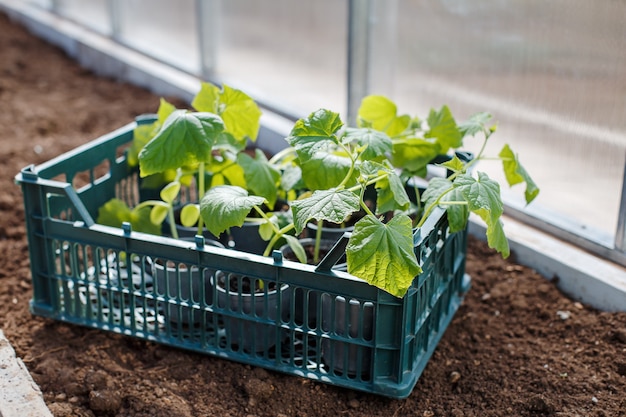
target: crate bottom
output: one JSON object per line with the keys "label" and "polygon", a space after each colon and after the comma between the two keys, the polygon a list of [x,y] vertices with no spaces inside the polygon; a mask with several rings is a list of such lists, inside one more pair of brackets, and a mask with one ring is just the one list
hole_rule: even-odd
{"label": "crate bottom", "polygon": [[[126,310],[126,316],[112,308],[104,315],[100,309],[97,317],[88,318],[85,314],[89,308],[89,304],[80,303],[82,315],[64,312],[31,301],[30,307],[33,314],[77,325],[104,330],[186,350],[193,351],[314,380],[333,385],[399,399],[405,398],[409,395],[426,367],[440,340],[459,307],[470,285],[470,277],[465,273],[459,293],[452,293],[445,314],[441,315],[433,331],[429,334],[427,347],[415,357],[411,370],[403,377],[404,381],[401,385],[389,378],[372,378],[367,374],[356,376],[331,370],[322,360],[320,351],[323,338],[316,330],[304,331],[302,327],[289,323],[276,326],[279,330],[276,334],[276,344],[261,352],[251,351],[230,343],[224,325],[224,316],[210,307],[205,310],[194,309],[193,315],[205,313],[204,323],[193,325],[182,323],[167,322],[161,313],[165,308],[153,307],[137,307]],[[128,316],[129,310],[135,312],[136,320]],[[71,303],[72,309],[76,310],[77,303]],[[181,306],[180,309],[193,309],[188,306]],[[86,301],[85,297],[81,297],[82,302]]]}

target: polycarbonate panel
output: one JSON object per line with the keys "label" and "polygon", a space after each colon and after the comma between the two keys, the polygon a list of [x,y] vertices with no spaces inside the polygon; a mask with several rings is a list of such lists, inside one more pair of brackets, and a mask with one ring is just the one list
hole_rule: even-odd
{"label": "polycarbonate panel", "polygon": [[127,0],[118,2],[119,16],[120,39],[123,43],[140,50],[175,67],[195,73],[199,72],[200,64],[198,43],[196,34],[197,26],[194,0],[179,0],[175,1],[159,0]]}
{"label": "polycarbonate panel", "polygon": [[46,9],[50,9],[52,6],[52,0],[27,0],[27,3],[35,5]]}
{"label": "polycarbonate panel", "polygon": [[[587,233],[591,227],[612,236],[616,230],[626,149],[626,2],[607,0],[590,1],[584,0],[442,0],[438,1],[376,0],[383,16],[392,13],[397,21],[397,48],[374,42],[372,53],[373,72],[382,76],[372,78],[370,92],[388,95],[398,102],[401,110],[426,116],[428,107],[448,104],[459,120],[484,109],[492,112],[500,125],[489,146],[490,154],[497,154],[505,142],[509,143],[541,188],[541,194],[532,206],[534,211],[545,209],[554,213],[559,220],[570,219],[583,225],[579,230]],[[500,167],[485,163],[478,168],[499,178]],[[389,37],[389,27],[375,27],[374,39]],[[477,151],[478,142],[465,144]]]}
{"label": "polycarbonate panel", "polygon": [[216,72],[217,77],[228,83],[235,84],[255,94],[259,94],[298,115],[303,116],[321,107],[344,113],[346,107],[347,15],[348,8],[347,1],[268,0],[262,1],[228,0],[221,3],[220,39]]}
{"label": "polycarbonate panel", "polygon": [[57,7],[56,11],[61,15],[84,25],[98,32],[109,35],[111,34],[111,29],[109,12],[107,0],[91,0],[87,1],[81,0],[56,0]]}

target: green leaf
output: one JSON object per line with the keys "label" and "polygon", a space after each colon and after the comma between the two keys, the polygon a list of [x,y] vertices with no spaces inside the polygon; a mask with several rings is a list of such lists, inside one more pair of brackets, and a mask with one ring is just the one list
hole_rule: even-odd
{"label": "green leaf", "polygon": [[257,137],[260,125],[261,110],[251,97],[240,90],[231,88],[225,84],[221,90],[218,86],[206,82],[202,82],[200,90],[194,98],[192,105],[196,110],[204,112],[215,113],[222,117],[225,126],[225,130],[238,143],[245,144],[247,138],[255,141]]}
{"label": "green leaf", "polygon": [[201,86],[200,90],[196,95],[192,101],[191,104],[193,108],[200,112],[205,112],[219,114],[219,104],[220,88],[212,83],[205,82],[201,82]]}
{"label": "green leaf", "polygon": [[481,112],[473,115],[466,121],[458,125],[460,131],[463,136],[474,136],[479,133],[484,133],[488,135],[491,128],[487,127],[487,123],[491,120],[492,116],[490,113],[485,112]]}
{"label": "green leaf", "polygon": [[289,165],[284,169],[280,179],[280,185],[283,190],[288,191],[296,189],[299,189],[304,187],[302,180],[302,171],[300,167],[295,165]]}
{"label": "green leaf", "polygon": [[360,157],[361,160],[372,160],[379,159],[386,156],[386,154],[391,153],[392,147],[392,141],[385,133],[371,129],[363,128],[347,128],[345,138],[349,142],[353,141],[362,146],[366,146],[365,150]]}
{"label": "green leaf", "polygon": [[489,245],[503,254],[503,256],[508,256],[509,248],[500,220],[503,210],[500,194],[500,188],[498,183],[492,180],[484,173],[478,171],[478,180],[466,174],[459,176],[454,183],[455,188],[457,187],[469,204],[469,209],[480,216],[487,225],[487,237]]}
{"label": "green leaf", "polygon": [[393,165],[397,167],[423,177],[427,166],[431,160],[441,153],[441,148],[439,144],[435,142],[419,138],[405,138],[405,139],[394,141],[391,159]]}
{"label": "green leaf", "polygon": [[280,172],[274,166],[270,164],[262,151],[257,148],[254,159],[247,154],[241,152],[237,158],[239,165],[243,168],[245,181],[248,189],[253,193],[266,199],[270,208],[273,209],[277,198],[277,184],[280,179]]}
{"label": "green leaf", "polygon": [[431,110],[427,119],[429,127],[429,131],[425,135],[426,138],[436,138],[441,148],[439,153],[446,153],[451,148],[460,148],[463,144],[463,136],[459,130],[452,114],[448,107],[444,105],[439,111]]}
{"label": "green leaf", "polygon": [[384,132],[388,135],[392,137],[400,134],[408,127],[411,120],[408,115],[397,116],[397,105],[384,96],[374,95],[370,95],[363,99],[358,111],[357,124],[360,127],[369,127],[378,131]]}
{"label": "green leaf", "polygon": [[450,230],[453,233],[459,231],[464,230],[469,216],[469,208],[467,204],[445,204],[449,202],[466,202],[465,198],[459,189],[454,187],[450,180],[442,178],[434,178],[429,181],[428,186],[422,195],[422,200],[427,208],[439,200],[441,206],[446,209]]}
{"label": "green leaf", "polygon": [[220,161],[214,161],[207,167],[208,171],[212,174],[210,186],[213,187],[219,185],[232,185],[247,188],[244,171],[242,167],[234,161],[227,159]]}
{"label": "green leaf", "polygon": [[306,161],[318,151],[325,151],[329,149],[334,145],[338,144],[338,140],[335,135],[344,124],[341,120],[339,114],[326,109],[321,109],[312,113],[305,119],[301,119],[296,122],[290,134],[286,139],[289,144],[295,148],[301,160]]}
{"label": "green leaf", "polygon": [[161,98],[159,107],[157,111],[157,121],[160,126],[164,124],[166,119],[177,109],[174,105],[166,101],[165,99]]}
{"label": "green leaf", "polygon": [[255,196],[249,196],[247,191],[241,187],[224,185],[212,188],[205,194],[200,203],[200,211],[203,219],[208,230],[216,236],[218,236],[227,229],[235,226],[240,227],[244,224],[245,219],[254,206],[259,206],[263,204],[265,200],[263,197]]}
{"label": "green leaf", "polygon": [[393,167],[383,164],[370,161],[367,161],[359,165],[359,170],[365,182],[374,177],[386,174],[385,177],[377,181],[375,185],[377,189],[377,196],[376,209],[377,213],[383,213],[397,209],[402,210],[406,210],[410,205],[410,200],[404,186],[404,182],[397,174]]}
{"label": "green leaf", "polygon": [[525,198],[527,204],[533,201],[538,194],[540,190],[527,172],[520,163],[517,155],[511,149],[507,143],[498,155],[503,161],[503,167],[507,181],[510,186],[524,182],[526,183]]}
{"label": "green leaf", "polygon": [[286,239],[287,243],[297,258],[300,262],[306,264],[307,262],[307,256],[304,248],[300,242],[296,237],[289,235],[282,236]]}
{"label": "green leaf", "polygon": [[312,220],[323,220],[335,223],[342,223],[353,213],[359,210],[359,197],[350,191],[346,190],[331,189],[316,191],[309,197],[301,200],[292,201],[291,205],[297,234],[301,233],[308,222]]}
{"label": "green leaf", "polygon": [[155,204],[152,208],[149,215],[150,221],[151,222],[156,225],[161,225],[164,221],[168,214],[170,206],[162,202],[158,202],[158,204]]}
{"label": "green leaf", "polygon": [[468,174],[461,175],[457,177],[453,184],[462,194],[464,198],[468,203],[469,209],[480,216],[487,225],[491,225],[499,219],[503,212],[503,206],[500,194],[500,187],[498,182],[490,179],[487,174],[478,171],[478,177],[477,179]]}
{"label": "green leaf", "polygon": [[131,167],[137,166],[139,163],[138,155],[143,148],[154,136],[158,131],[161,125],[156,122],[155,123],[138,125],[133,131],[133,140],[127,154],[128,165]]}
{"label": "green leaf", "polygon": [[97,223],[108,226],[115,227],[121,227],[122,223],[130,220],[130,209],[124,201],[115,198],[108,201],[98,209]]}
{"label": "green leaf", "polygon": [[[352,163],[349,158],[333,154],[320,152],[305,162],[301,164],[302,176],[303,181],[306,187],[311,190],[329,189],[339,185],[349,173]],[[356,180],[356,172],[354,177],[349,180],[348,185],[352,185]]]}
{"label": "green leaf", "polygon": [[177,199],[181,188],[181,183],[177,181],[170,183],[166,186],[160,191],[160,196],[162,200],[170,205]]}
{"label": "green leaf", "polygon": [[182,225],[186,227],[191,227],[197,224],[200,216],[200,209],[198,204],[187,204],[181,209],[180,216],[180,220]]}
{"label": "green leaf", "polygon": [[140,173],[142,177],[170,169],[176,169],[180,167],[194,165],[200,162],[210,162],[212,148],[218,135],[222,132],[224,126],[221,118],[213,114],[207,113],[193,113],[182,110],[177,110],[170,115],[159,132],[142,150],[139,155],[140,167]]}
{"label": "green leaf", "polygon": [[404,186],[404,183],[398,175],[394,173],[390,173],[387,177],[378,181],[376,184],[377,192],[377,202],[376,211],[378,214],[396,210],[405,210],[409,208],[410,204],[410,200]]}
{"label": "green leaf", "polygon": [[393,217],[389,223],[385,224],[370,214],[357,222],[346,249],[348,272],[397,297],[403,297],[417,275],[422,272],[414,253],[412,223],[408,216],[402,214]]}
{"label": "green leaf", "polygon": [[161,227],[152,223],[149,218],[151,209],[151,206],[144,206],[138,209],[136,208],[132,210],[128,207],[124,201],[115,198],[110,200],[99,208],[98,212],[97,223],[113,227],[121,227],[123,222],[130,222],[133,231],[161,235]]}
{"label": "green leaf", "polygon": [[276,216],[271,216],[269,222],[265,222],[260,224],[259,227],[259,234],[261,238],[265,241],[268,241],[272,238],[274,234],[274,230],[273,225],[278,227],[278,220]]}
{"label": "green leaf", "polygon": [[175,106],[161,98],[156,121],[150,124],[143,124],[139,125],[134,129],[133,136],[133,141],[128,151],[127,157],[128,159],[128,165],[132,167],[137,166],[139,163],[138,155],[143,148],[158,132],[167,117],[176,110]]}
{"label": "green leaf", "polygon": [[488,246],[498,251],[506,259],[510,254],[510,249],[509,244],[504,232],[503,226],[501,220],[499,220],[487,226],[486,234]]}
{"label": "green leaf", "polygon": [[261,110],[251,97],[240,90],[231,88],[224,84],[223,90],[219,98],[219,104],[220,108],[218,113],[223,119],[226,131],[234,136],[237,141],[245,143],[248,138],[254,142],[257,138],[260,125]]}
{"label": "green leaf", "polygon": [[444,167],[451,171],[455,173],[461,173],[465,171],[465,163],[459,159],[455,154],[450,160],[438,165]]}

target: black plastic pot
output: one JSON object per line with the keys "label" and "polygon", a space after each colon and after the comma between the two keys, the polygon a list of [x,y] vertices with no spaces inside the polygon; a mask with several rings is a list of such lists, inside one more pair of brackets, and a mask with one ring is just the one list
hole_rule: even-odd
{"label": "black plastic pot", "polygon": [[[212,280],[217,288],[217,306],[228,311],[224,316],[224,326],[231,345],[237,346],[247,352],[266,352],[276,344],[277,328],[274,322],[283,311],[288,311],[291,301],[291,293],[287,284],[281,285],[279,289],[267,289],[257,292],[247,292],[242,289],[244,280],[254,281],[253,279],[235,274],[228,274],[222,271],[217,271]],[[239,291],[229,290],[231,280],[236,280]],[[279,292],[282,293],[279,299]]]}
{"label": "black plastic pot", "polygon": [[[176,266],[164,265],[162,261],[158,259],[150,260],[151,269],[155,283],[155,290],[157,294],[165,296],[169,300],[166,304],[163,313],[168,321],[175,323],[179,322],[189,325],[200,323],[202,316],[202,306],[213,304],[213,294],[211,282],[211,278],[216,272],[212,269],[203,269],[201,274],[199,267],[180,264]],[[222,244],[213,240],[205,240],[205,245],[224,248]],[[193,240],[188,237],[181,240]]]}

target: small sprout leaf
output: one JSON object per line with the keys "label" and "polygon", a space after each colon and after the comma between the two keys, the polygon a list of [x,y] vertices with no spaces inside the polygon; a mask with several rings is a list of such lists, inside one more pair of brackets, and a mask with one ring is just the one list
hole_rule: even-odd
{"label": "small sprout leaf", "polygon": [[450,160],[445,162],[439,165],[446,168],[455,173],[461,173],[465,171],[465,165],[455,154]]}
{"label": "small sprout leaf", "polygon": [[150,220],[153,224],[158,225],[162,224],[167,216],[170,206],[163,202],[159,202],[153,206],[150,212]]}
{"label": "small sprout leaf", "polygon": [[182,209],[180,213],[180,220],[182,225],[186,227],[191,227],[197,224],[200,214],[200,210],[199,205],[195,204],[186,204]]}
{"label": "small sprout leaf", "polygon": [[289,235],[284,235],[285,240],[286,239],[287,243],[291,249],[294,253],[294,254],[301,263],[307,263],[307,256],[304,248],[300,242],[296,237]]}
{"label": "small sprout leaf", "polygon": [[177,181],[174,181],[165,186],[160,192],[160,196],[162,200],[170,205],[176,200],[179,194],[181,186],[181,183]]}

